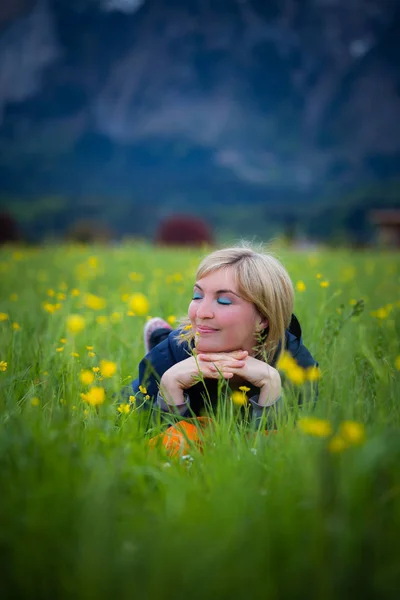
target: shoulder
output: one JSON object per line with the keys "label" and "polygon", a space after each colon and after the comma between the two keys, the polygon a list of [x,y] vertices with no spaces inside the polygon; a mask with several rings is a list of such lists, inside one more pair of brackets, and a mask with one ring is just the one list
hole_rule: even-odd
{"label": "shoulder", "polygon": [[[293,314],[288,328],[285,332],[285,350],[291,354],[301,368],[307,368],[318,364],[317,362],[303,342],[301,326],[296,316]],[[280,345],[273,359],[273,364],[274,366],[280,353]]]}
{"label": "shoulder", "polygon": [[168,337],[155,347],[144,357],[143,361],[150,363],[155,370],[160,374],[164,372],[174,364],[183,360],[190,355],[190,350],[187,343],[181,343],[179,330],[175,330],[170,333]]}

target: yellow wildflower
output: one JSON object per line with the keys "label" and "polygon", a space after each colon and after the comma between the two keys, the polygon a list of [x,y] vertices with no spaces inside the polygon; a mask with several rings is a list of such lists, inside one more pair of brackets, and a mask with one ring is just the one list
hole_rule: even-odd
{"label": "yellow wildflower", "polygon": [[66,338],[60,338],[60,343],[64,344],[68,341],[67,340]]}
{"label": "yellow wildflower", "polygon": [[398,355],[395,360],[395,363],[394,364],[396,369],[400,371],[400,355]]}
{"label": "yellow wildflower", "polygon": [[107,316],[103,315],[99,315],[101,316],[96,317],[96,322],[100,325],[106,325],[108,323],[108,319]]}
{"label": "yellow wildflower", "polygon": [[144,275],[136,272],[132,272],[130,273],[129,274],[129,278],[130,280],[135,282],[139,282],[144,280]]}
{"label": "yellow wildflower", "polygon": [[328,285],[330,285],[328,280],[325,280],[320,282],[320,286],[323,288],[326,288],[330,286]]}
{"label": "yellow wildflower", "polygon": [[43,306],[44,310],[49,313],[52,314],[57,310],[57,307],[54,305],[48,302],[44,302],[42,306]]}
{"label": "yellow wildflower", "polygon": [[64,351],[64,346],[62,346],[57,348],[56,347],[56,352],[57,352],[59,353]]}
{"label": "yellow wildflower", "polygon": [[93,351],[89,351],[88,354],[88,356],[92,358],[93,357],[95,357],[95,353]]}
{"label": "yellow wildflower", "polygon": [[187,324],[189,325],[184,326],[182,330],[184,331],[188,331],[192,329],[192,325],[191,324]]}
{"label": "yellow wildflower", "polygon": [[65,293],[61,292],[58,292],[56,297],[57,297],[58,300],[62,300],[61,301],[66,299],[66,297]]}
{"label": "yellow wildflower", "polygon": [[321,279],[322,278],[322,274],[321,273],[317,273],[316,276],[317,279]]}
{"label": "yellow wildflower", "polygon": [[81,315],[73,314],[68,316],[67,321],[67,328],[70,333],[75,334],[76,334],[82,331],[85,327],[85,320]]}
{"label": "yellow wildflower", "polygon": [[76,297],[80,295],[80,290],[76,288],[75,288],[71,290],[71,295],[74,297]]}
{"label": "yellow wildflower", "polygon": [[92,370],[95,374],[96,373],[100,371],[100,367],[93,367]]}
{"label": "yellow wildflower", "polygon": [[341,452],[346,449],[348,445],[344,439],[340,436],[336,434],[329,442],[328,447],[329,451],[333,453],[337,453]]}
{"label": "yellow wildflower", "polygon": [[8,314],[1,312],[0,313],[0,321],[4,321],[8,320],[9,317]]}
{"label": "yellow wildflower", "polygon": [[129,300],[129,307],[136,315],[143,316],[148,314],[149,310],[149,302],[145,295],[141,293],[136,293],[131,296]]}
{"label": "yellow wildflower", "polygon": [[389,314],[389,311],[384,307],[380,307],[382,308],[378,308],[376,311],[372,311],[371,310],[370,315],[374,317],[382,320],[387,318]]}
{"label": "yellow wildflower", "polygon": [[70,355],[72,357],[79,357],[79,353],[75,352],[71,352]]}
{"label": "yellow wildflower", "polygon": [[330,423],[326,420],[313,417],[304,417],[299,420],[298,425],[299,428],[303,433],[317,437],[329,437],[332,433],[332,427]]}
{"label": "yellow wildflower", "polygon": [[0,361],[0,372],[5,372],[7,370],[8,364],[6,361]]}
{"label": "yellow wildflower", "polygon": [[93,310],[101,310],[106,307],[106,303],[105,299],[93,294],[86,294],[84,301],[85,305],[89,308]]}
{"label": "yellow wildflower", "polygon": [[121,301],[125,303],[129,301],[130,295],[127,293],[125,293],[121,295]]}
{"label": "yellow wildflower", "polygon": [[122,403],[124,404],[120,404],[118,408],[118,411],[123,414],[128,414],[130,411],[130,405],[127,403]]}
{"label": "yellow wildflower", "polygon": [[241,406],[244,405],[248,402],[247,394],[242,391],[234,391],[232,394],[231,398],[234,404]]}
{"label": "yellow wildflower", "polygon": [[137,398],[133,395],[130,395],[129,398],[129,402],[133,404],[134,402],[135,404],[136,399]]}
{"label": "yellow wildflower", "polygon": [[90,268],[95,269],[98,267],[99,263],[98,259],[96,256],[92,256],[88,258],[88,264]]}
{"label": "yellow wildflower", "polygon": [[83,370],[82,370],[80,374],[80,378],[81,382],[85,385],[90,385],[93,383],[94,379],[94,375],[92,371],[85,369]]}
{"label": "yellow wildflower", "polygon": [[246,386],[242,385],[244,386],[240,386],[239,389],[241,391],[245,393],[249,392],[250,390],[250,388]]}
{"label": "yellow wildflower", "polygon": [[116,363],[108,360],[101,360],[100,363],[100,367],[101,375],[104,377],[109,378],[111,377],[116,373],[117,367]]}
{"label": "yellow wildflower", "polygon": [[167,321],[170,325],[174,325],[176,321],[176,316],[172,315],[171,315],[167,317]]}
{"label": "yellow wildflower", "polygon": [[306,289],[306,287],[303,281],[302,280],[298,280],[296,284],[296,290],[300,292],[304,292]]}
{"label": "yellow wildflower", "polygon": [[93,346],[86,345],[86,349],[89,351],[92,351],[93,350]]}
{"label": "yellow wildflower", "polygon": [[93,406],[97,406],[103,404],[105,399],[105,392],[104,388],[100,387],[92,387],[85,395],[84,400],[88,403]]}
{"label": "yellow wildflower", "polygon": [[17,322],[13,322],[12,325],[12,329],[17,330],[15,331],[19,331],[21,328],[21,327]]}
{"label": "yellow wildflower", "polygon": [[126,314],[131,317],[135,316],[135,313],[133,311],[129,310]]}
{"label": "yellow wildflower", "polygon": [[52,289],[48,289],[47,291],[47,295],[50,297],[54,297],[55,293],[56,292]]}
{"label": "yellow wildflower", "polygon": [[35,407],[39,406],[40,402],[39,398],[37,397],[32,397],[31,400],[31,405]]}
{"label": "yellow wildflower", "polygon": [[280,370],[285,371],[290,369],[297,364],[296,362],[290,353],[285,351],[281,354],[277,363],[277,368]]}
{"label": "yellow wildflower", "polygon": [[363,443],[365,439],[365,428],[363,424],[353,421],[345,421],[340,424],[339,433],[346,443],[353,445],[357,445]]}
{"label": "yellow wildflower", "polygon": [[355,299],[350,299],[349,303],[352,307],[353,306],[357,304],[357,300]]}
{"label": "yellow wildflower", "polygon": [[141,385],[139,385],[139,391],[143,394],[147,394],[147,390],[146,387],[145,387]]}
{"label": "yellow wildflower", "polygon": [[321,377],[321,372],[318,366],[311,366],[306,369],[306,379],[310,381],[316,381],[320,379]]}

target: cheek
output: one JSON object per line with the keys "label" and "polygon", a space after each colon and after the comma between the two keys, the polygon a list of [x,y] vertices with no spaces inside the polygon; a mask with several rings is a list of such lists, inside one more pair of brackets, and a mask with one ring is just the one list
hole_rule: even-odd
{"label": "cheek", "polygon": [[190,320],[193,321],[195,318],[196,312],[196,308],[193,302],[192,301],[189,305],[188,310],[188,315]]}

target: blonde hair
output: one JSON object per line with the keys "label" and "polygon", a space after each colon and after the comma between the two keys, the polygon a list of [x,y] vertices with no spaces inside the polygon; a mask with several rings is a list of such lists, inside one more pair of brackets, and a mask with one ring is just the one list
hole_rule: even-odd
{"label": "blonde hair", "polygon": [[[244,241],[240,246],[226,248],[212,252],[201,261],[196,274],[196,279],[198,280],[220,269],[231,268],[234,273],[239,294],[246,300],[253,303],[261,316],[268,320],[268,327],[261,335],[255,350],[255,356],[270,363],[281,343],[281,352],[285,347],[285,331],[289,326],[293,310],[294,300],[294,291],[290,276],[279,260],[272,255],[261,250],[257,251]],[[182,331],[180,340],[192,344],[194,338],[189,319],[185,318],[181,323]]]}

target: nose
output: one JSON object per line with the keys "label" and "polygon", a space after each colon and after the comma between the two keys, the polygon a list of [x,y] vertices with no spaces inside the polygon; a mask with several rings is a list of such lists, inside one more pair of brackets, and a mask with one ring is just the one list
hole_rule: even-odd
{"label": "nose", "polygon": [[209,318],[213,318],[214,314],[212,307],[211,302],[203,298],[199,304],[196,314],[197,318],[201,320]]}

